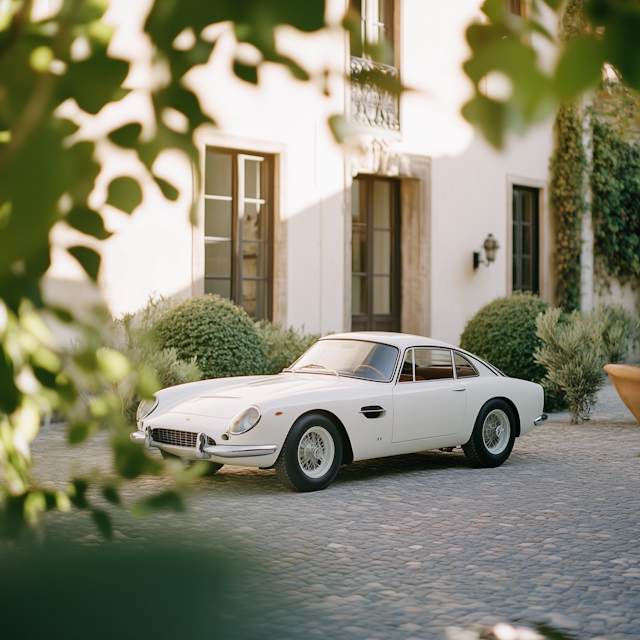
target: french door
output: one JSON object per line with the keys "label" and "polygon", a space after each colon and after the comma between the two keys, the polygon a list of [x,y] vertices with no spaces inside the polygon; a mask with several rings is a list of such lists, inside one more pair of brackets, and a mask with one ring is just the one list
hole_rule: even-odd
{"label": "french door", "polygon": [[359,176],[353,180],[352,195],[352,331],[400,331],[400,205],[399,180],[368,176]]}

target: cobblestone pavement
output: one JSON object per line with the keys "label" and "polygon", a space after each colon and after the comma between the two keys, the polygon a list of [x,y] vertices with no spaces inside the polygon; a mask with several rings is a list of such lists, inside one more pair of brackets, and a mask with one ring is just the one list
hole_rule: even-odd
{"label": "cobblestone pavement", "polygon": [[[115,513],[118,543],[137,544],[172,536],[182,544],[234,549],[239,544],[261,568],[246,585],[246,603],[262,588],[272,594],[268,604],[250,614],[241,603],[231,615],[252,615],[253,637],[308,638],[455,638],[457,629],[477,631],[499,621],[526,623],[547,622],[580,638],[640,639],[640,426],[622,404],[612,386],[603,388],[590,424],[571,427],[567,414],[554,414],[549,424],[518,440],[509,461],[493,470],[473,470],[459,449],[452,453],[434,452],[361,462],[342,468],[333,484],[325,491],[307,494],[290,493],[279,484],[274,472],[225,467],[215,477],[196,480],[186,515],[158,514],[136,519],[124,511]],[[75,466],[110,466],[104,439],[70,450],[64,446],[62,427],[54,425],[41,433],[35,444],[36,471],[41,482],[65,483],[69,466],[82,450],[89,460]],[[79,545],[104,545],[86,515],[49,517],[48,536],[70,538]],[[125,492],[129,501],[168,482],[166,476],[133,482]]]}

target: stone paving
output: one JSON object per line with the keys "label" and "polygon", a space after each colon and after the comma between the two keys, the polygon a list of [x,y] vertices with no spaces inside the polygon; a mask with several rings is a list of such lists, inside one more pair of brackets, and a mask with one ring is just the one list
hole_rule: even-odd
{"label": "stone paving", "polygon": [[[603,388],[590,424],[571,427],[567,414],[554,414],[549,424],[518,440],[510,458],[502,467],[490,470],[472,469],[459,449],[451,453],[434,452],[361,462],[342,468],[333,484],[325,491],[307,494],[290,493],[279,484],[274,471],[224,467],[216,476],[195,481],[185,514],[156,514],[137,519],[116,509],[116,543],[101,542],[87,515],[49,516],[44,536],[71,539],[77,545],[142,544],[163,538],[179,540],[181,545],[241,550],[258,567],[245,586],[246,599],[228,616],[242,618],[252,629],[249,637],[366,639],[473,638],[499,620],[523,625],[547,622],[580,638],[640,639],[640,426],[622,404],[612,386]],[[34,450],[39,481],[61,485],[69,478],[68,465],[110,467],[104,438],[71,450],[64,445],[62,427],[54,425],[39,435]],[[132,482],[125,491],[128,501],[168,484],[166,476]],[[88,460],[77,463],[81,450]]]}

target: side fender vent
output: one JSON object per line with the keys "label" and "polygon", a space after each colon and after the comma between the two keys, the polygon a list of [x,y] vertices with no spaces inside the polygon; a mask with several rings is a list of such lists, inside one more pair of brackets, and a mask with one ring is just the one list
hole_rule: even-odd
{"label": "side fender vent", "polygon": [[380,406],[375,405],[373,406],[368,406],[362,407],[360,411],[365,417],[369,419],[373,419],[381,417],[385,415],[386,411]]}

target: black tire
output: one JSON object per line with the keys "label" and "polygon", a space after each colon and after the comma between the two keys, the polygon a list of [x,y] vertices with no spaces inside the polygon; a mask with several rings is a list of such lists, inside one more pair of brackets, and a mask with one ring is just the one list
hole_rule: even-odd
{"label": "black tire", "polygon": [[[190,468],[196,461],[180,457],[160,449],[162,457],[166,460],[179,460],[183,463],[186,468]],[[208,463],[208,467],[206,471],[203,475],[203,477],[213,476],[217,471],[225,465],[217,463],[204,460],[203,461]]]}
{"label": "black tire", "polygon": [[[494,399],[486,403],[478,414],[470,440],[462,447],[467,459],[477,468],[494,468],[503,464],[508,458],[513,448],[516,435],[516,421],[511,407],[503,400]],[[509,429],[508,436],[501,431],[497,436],[500,427]],[[489,446],[493,439],[497,440],[495,446]]]}
{"label": "black tire", "polygon": [[[311,413],[299,418],[289,432],[275,465],[276,473],[280,481],[289,489],[301,492],[307,492],[325,489],[334,479],[339,469],[342,459],[343,451],[342,440],[339,430],[330,419],[320,413]],[[301,443],[306,437],[302,450],[299,451]],[[325,460],[324,455],[334,456]],[[316,477],[308,475],[321,474]],[[312,468],[318,463],[317,469]],[[305,470],[302,465],[309,467]],[[323,457],[317,455],[318,451]]]}

